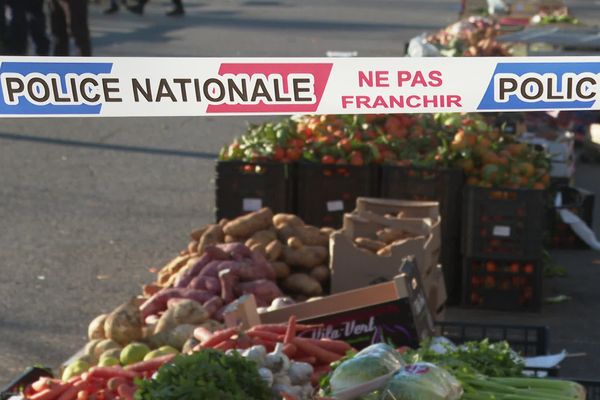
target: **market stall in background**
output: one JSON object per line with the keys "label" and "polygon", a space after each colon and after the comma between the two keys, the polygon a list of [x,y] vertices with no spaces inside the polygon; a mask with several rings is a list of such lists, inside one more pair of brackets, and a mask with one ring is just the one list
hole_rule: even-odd
{"label": "market stall in background", "polygon": [[[532,112],[528,113],[377,115],[297,115],[250,126],[235,141],[224,146],[215,167],[216,220],[190,233],[188,242],[173,250],[172,258],[140,292],[90,322],[87,343],[61,367],[31,369],[8,386],[1,396],[42,400],[236,398],[259,399],[467,399],[598,399],[600,383],[561,380],[559,364],[566,354],[549,355],[549,332],[544,326],[493,325],[444,320],[447,305],[518,312],[539,312],[543,305],[545,276],[557,273],[546,251],[553,248],[583,249],[599,244],[580,227],[592,224],[594,195],[573,185],[578,134],[596,138],[589,114]],[[467,0],[462,11],[465,19],[439,32],[413,39],[407,50],[410,56],[510,56],[524,47],[511,45],[501,37],[525,32],[534,24],[577,24],[562,4],[537,8],[533,14],[515,2],[510,17],[473,16],[477,7]]]}

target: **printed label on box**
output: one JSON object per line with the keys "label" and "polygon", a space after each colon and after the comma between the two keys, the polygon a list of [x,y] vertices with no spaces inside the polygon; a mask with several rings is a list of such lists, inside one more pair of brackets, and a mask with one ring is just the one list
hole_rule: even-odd
{"label": "printed label on box", "polygon": [[249,212],[260,210],[262,207],[262,199],[256,198],[244,198],[243,201],[243,211],[251,211]]}
{"label": "printed label on box", "polygon": [[335,201],[331,201],[327,202],[327,211],[331,212],[342,211],[344,210],[344,206],[343,201],[339,200]]}
{"label": "printed label on box", "polygon": [[493,230],[493,234],[494,236],[505,237],[509,237],[511,234],[511,228],[508,226],[494,226]]}

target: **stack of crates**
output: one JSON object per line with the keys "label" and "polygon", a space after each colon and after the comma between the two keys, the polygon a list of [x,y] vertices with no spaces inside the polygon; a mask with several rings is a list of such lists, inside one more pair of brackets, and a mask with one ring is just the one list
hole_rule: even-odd
{"label": "stack of crates", "polygon": [[543,267],[542,258],[547,197],[545,191],[525,189],[495,189],[467,186],[465,190],[465,203],[463,219],[463,277],[462,302],[466,306],[514,311],[540,311],[542,300]]}
{"label": "stack of crates", "polygon": [[435,201],[439,202],[441,221],[442,244],[440,260],[444,274],[449,303],[458,303],[460,298],[461,269],[460,262],[460,251],[462,200],[462,194],[464,183],[464,174],[461,169],[453,168],[423,168],[385,165],[381,168],[380,198],[428,201]]}

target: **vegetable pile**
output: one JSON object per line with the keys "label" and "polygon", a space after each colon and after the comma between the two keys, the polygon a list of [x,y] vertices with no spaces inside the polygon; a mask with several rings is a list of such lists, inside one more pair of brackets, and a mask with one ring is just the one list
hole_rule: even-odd
{"label": "vegetable pile", "polygon": [[[529,145],[518,142],[514,136],[500,133],[499,127],[493,127],[495,121],[487,121],[480,115],[439,114],[426,115],[313,116],[302,116],[250,128],[249,132],[222,150],[220,159],[253,162],[275,161],[280,162],[291,162],[295,160],[328,164],[348,164],[358,166],[368,164],[383,164],[404,167],[444,168],[448,167],[464,169],[468,179],[468,184],[486,187],[542,189],[548,187],[550,180],[550,166],[548,154]],[[287,153],[292,145],[296,158],[280,157],[282,151]],[[247,168],[262,168],[258,165],[247,164]]]}

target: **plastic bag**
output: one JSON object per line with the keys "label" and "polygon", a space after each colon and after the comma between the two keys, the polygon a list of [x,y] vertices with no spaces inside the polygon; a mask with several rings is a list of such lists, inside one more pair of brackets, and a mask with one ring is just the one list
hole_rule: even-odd
{"label": "plastic bag", "polygon": [[345,361],[336,368],[333,372],[330,381],[331,390],[334,394],[357,386],[362,383],[368,382],[374,379],[398,370],[405,364],[401,357],[393,347],[383,343],[379,343],[370,346],[357,353],[352,359]]}
{"label": "plastic bag", "polygon": [[380,400],[456,400],[461,398],[463,394],[463,390],[457,379],[445,370],[433,364],[427,363],[416,363],[404,367],[393,376],[388,383],[385,388],[381,391]]}
{"label": "plastic bag", "polygon": [[487,0],[488,6],[488,13],[491,15],[495,15],[506,14],[509,12],[509,8],[503,0]]}
{"label": "plastic bag", "polygon": [[437,47],[427,42],[427,36],[425,33],[410,40],[407,52],[407,57],[438,57],[441,55]]}

